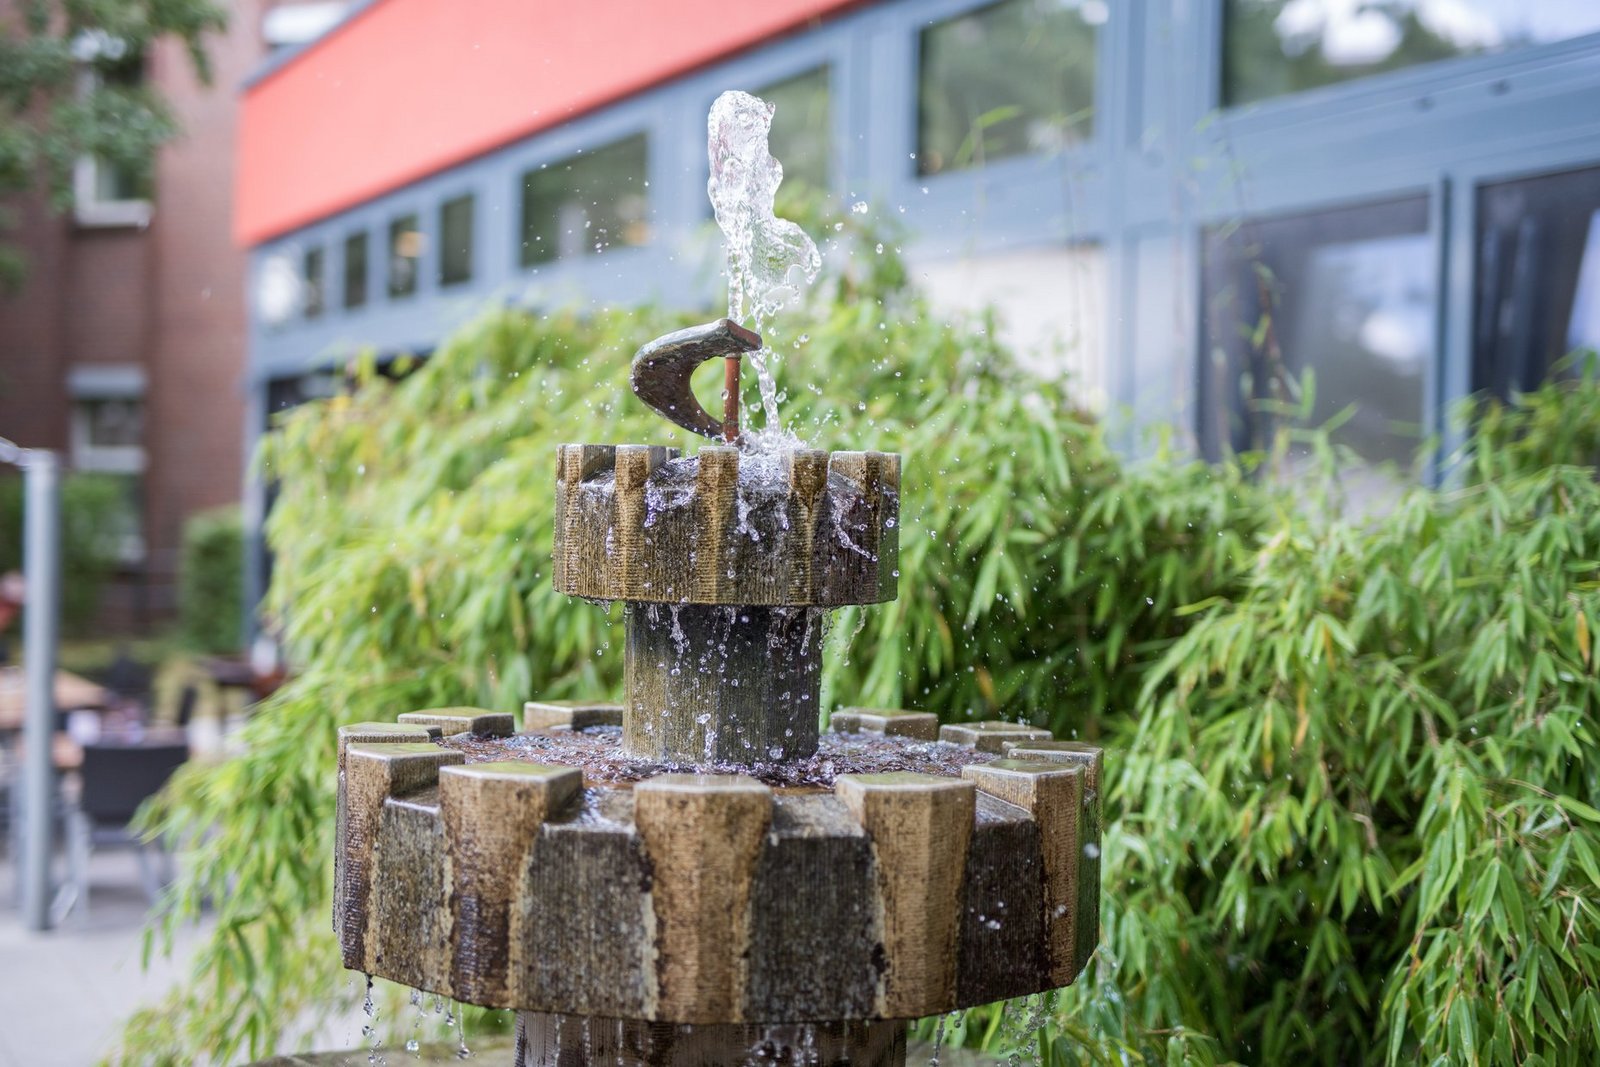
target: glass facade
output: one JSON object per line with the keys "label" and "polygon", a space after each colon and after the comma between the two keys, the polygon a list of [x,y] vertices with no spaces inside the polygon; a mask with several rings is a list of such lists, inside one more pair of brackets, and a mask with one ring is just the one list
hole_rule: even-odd
{"label": "glass facade", "polygon": [[755,95],[776,106],[769,137],[771,154],[784,166],[784,190],[803,184],[815,190],[826,190],[831,186],[832,142],[830,71],[827,67],[819,67],[755,91]]}
{"label": "glass facade", "polygon": [[648,173],[648,145],[646,135],[640,134],[528,171],[522,175],[520,263],[525,267],[600,253],[614,247],[643,245],[650,239]]}
{"label": "glass facade", "polygon": [[1244,104],[1449,58],[1503,51],[1527,45],[1549,43],[1600,31],[1600,3],[1590,0],[1312,0],[1225,0],[1225,35],[1222,98],[1226,105]]}
{"label": "glass facade", "polygon": [[440,246],[439,251],[439,279],[441,285],[455,285],[470,281],[473,275],[474,249],[474,198],[470,193],[446,201],[440,206],[439,215]]}
{"label": "glass facade", "polygon": [[928,27],[921,32],[918,83],[917,171],[926,175],[962,169],[1021,154],[1055,151],[1090,138],[1093,134],[1097,28],[1110,15],[1107,0],[1004,0]]}
{"label": "glass facade", "polygon": [[388,240],[389,254],[387,291],[390,298],[401,298],[413,295],[417,292],[419,264],[423,247],[423,236],[420,230],[418,216],[413,212],[392,219],[388,228]]}
{"label": "glass facade", "polygon": [[349,310],[366,305],[368,284],[368,235],[365,230],[348,235],[343,242],[343,306]]}
{"label": "glass facade", "polygon": [[1306,424],[1315,427],[1340,419],[1332,437],[1367,462],[1409,466],[1421,441],[1425,388],[1434,354],[1437,289],[1436,251],[1428,229],[1428,198],[1416,197],[1294,216],[1252,221],[1206,234],[1199,422],[1203,447],[1210,457],[1268,447],[1282,406],[1309,407]]}
{"label": "glass facade", "polygon": [[1537,388],[1568,352],[1600,349],[1600,171],[1599,167],[1483,185],[1478,192],[1476,208],[1478,234],[1472,387],[1508,399],[1513,393]]}
{"label": "glass facade", "polygon": [[307,319],[320,318],[326,309],[325,296],[325,253],[323,247],[317,246],[305,251],[303,259],[302,282],[302,312]]}

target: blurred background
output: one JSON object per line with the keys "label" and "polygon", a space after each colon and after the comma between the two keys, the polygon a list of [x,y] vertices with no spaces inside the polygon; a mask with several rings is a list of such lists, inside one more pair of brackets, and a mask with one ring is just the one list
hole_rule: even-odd
{"label": "blurred background", "polygon": [[[185,750],[221,755],[254,706],[283,680],[283,655],[256,612],[273,574],[263,529],[277,490],[251,456],[282,413],[340,392],[353,357],[397,379],[490,307],[587,312],[645,304],[715,313],[725,296],[707,190],[706,111],[720,92],[741,87],[778,105],[770,144],[786,173],[782,199],[798,216],[869,223],[901,258],[936,316],[995,308],[997,333],[1027,375],[1061,384],[1075,408],[1100,418],[1120,456],[1149,456],[1158,425],[1179,454],[1218,461],[1263,447],[1273,427],[1262,400],[1297,405],[1312,423],[1332,420],[1354,507],[1382,507],[1408,485],[1436,485],[1444,474],[1423,443],[1452,437],[1451,408],[1475,392],[1507,399],[1538,387],[1570,350],[1600,346],[1600,7],[1592,0],[698,0],[532,4],[517,0],[310,2],[153,0],[80,4],[0,0],[0,438],[62,456],[64,587],[60,767],[88,779],[95,744],[176,736]],[[104,931],[134,931],[162,877],[98,857],[78,798],[82,859],[56,903],[63,919],[109,890]],[[127,785],[106,810],[104,830],[118,829],[175,766],[168,751],[140,770],[104,773]],[[0,612],[0,660],[14,671],[0,698],[0,744],[14,757],[21,720],[15,629]],[[22,481],[0,470],[0,574],[21,568]],[[81,1061],[37,1058],[23,1039],[0,1036],[0,1064]],[[111,949],[92,941],[83,968]],[[111,990],[107,1013],[133,1006]]]}
{"label": "blurred background", "polygon": [[[74,495],[115,543],[98,589],[74,594],[98,631],[142,634],[175,618],[186,523],[203,512],[242,505],[247,603],[259,598],[267,572],[258,534],[267,496],[245,461],[274,413],[326,392],[353,352],[423,355],[487,303],[712,306],[721,286],[707,236],[705,111],[724,87],[746,87],[778,105],[772,142],[787,179],[893,223],[908,262],[937,305],[1000,307],[1008,338],[1039,374],[1066,373],[1090,410],[1125,418],[1125,446],[1139,448],[1139,425],[1169,421],[1211,458],[1253,443],[1249,391],[1267,389],[1263,360],[1317,373],[1320,416],[1360,403],[1341,435],[1365,458],[1406,462],[1464,394],[1532,388],[1557,358],[1600,334],[1600,142],[1594,104],[1600,7],[1585,0],[1009,0],[1003,3],[786,1],[735,8],[689,1],[653,6],[648,25],[619,36],[610,21],[643,17],[623,3],[553,10],[487,0],[448,5],[390,0],[379,3],[229,3],[224,26],[198,23],[210,81],[200,81],[180,30],[113,47],[80,33],[75,85],[157,96],[172,124],[160,138],[77,137],[139,158],[63,157],[74,140],[63,134],[42,154],[65,177],[10,197],[4,239],[18,263],[0,305],[0,427],[19,445],[58,449],[84,484]],[[15,522],[14,488],[0,488],[0,514]],[[235,644],[233,622],[219,618],[218,644]],[[5,541],[0,566],[16,566],[15,540]]]}

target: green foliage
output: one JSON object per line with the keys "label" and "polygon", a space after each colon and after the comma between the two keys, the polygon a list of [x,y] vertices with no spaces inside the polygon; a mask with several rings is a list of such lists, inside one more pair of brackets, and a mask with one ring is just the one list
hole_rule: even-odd
{"label": "green foliage", "polygon": [[242,595],[243,555],[243,526],[238,507],[227,507],[190,516],[184,527],[180,571],[179,608],[181,633],[186,644],[196,650],[218,654],[238,651],[242,641],[243,602]]}
{"label": "green foliage", "polygon": [[[141,68],[150,48],[161,39],[174,38],[185,46],[200,78],[210,80],[203,37],[226,26],[225,10],[208,0],[21,0],[0,10],[0,196],[42,188],[59,210],[72,204],[72,168],[80,157],[96,157],[130,177],[135,187],[148,187],[154,150],[178,131],[164,100],[143,83]],[[14,284],[21,280],[23,265],[17,250],[0,242],[0,281]],[[13,222],[0,213],[0,236]]]}
{"label": "green foliage", "polygon": [[[1353,521],[1242,476],[1164,455],[1128,468],[1059,385],[1018,376],[987,323],[952,322],[898,287],[898,261],[866,250],[826,297],[775,330],[787,420],[818,445],[903,451],[901,599],[836,623],[825,687],[830,700],[929,707],[947,718],[1022,717],[1108,746],[1103,948],[1076,987],[1009,1014],[980,1009],[947,1026],[946,1042],[1030,1048],[1050,1064],[1433,1060],[1576,1063],[1592,1060],[1597,974],[1594,709],[1600,492],[1592,468],[1563,465],[1559,410],[1600,423],[1600,384],[1585,378],[1480,416],[1457,489],[1411,492],[1385,517]],[[188,986],[133,1020],[124,1036],[123,1063],[226,1061],[268,1053],[290,1021],[337,1007],[348,989],[328,927],[336,724],[447,703],[514,709],[527,697],[615,696],[621,677],[615,615],[556,595],[549,585],[554,445],[560,441],[666,441],[675,434],[630,399],[624,383],[632,350],[682,321],[649,310],[578,317],[495,311],[399,381],[361,367],[349,392],[290,414],[266,443],[259,462],[283,488],[268,529],[278,560],[268,606],[283,628],[299,673],[248,726],[244,756],[181,774],[153,819],[199,843],[174,897],[168,928],[215,900],[219,919]]]}
{"label": "green foliage", "polygon": [[[123,485],[114,477],[90,474],[72,474],[62,480],[60,507],[62,598],[62,625],[70,633],[81,633],[92,625],[105,582],[116,563],[118,518],[124,510]],[[0,573],[23,568],[24,485],[21,476],[0,477]]]}
{"label": "green foliage", "polygon": [[[1592,369],[1582,380],[1549,386],[1510,409],[1484,408],[1461,464],[1464,484],[1446,491],[1412,490],[1379,520],[1318,519],[1315,508],[1286,508],[1260,541],[1241,590],[1191,606],[1196,621],[1145,675],[1137,715],[1110,733],[1105,944],[1089,981],[1061,996],[1063,1018],[1079,1023],[1118,1008],[1148,1034],[1181,1026],[1211,1033],[1228,1056],[1256,1062],[1594,1063],[1600,1055],[1600,837],[1593,716],[1598,695],[1592,640],[1600,599],[1600,491],[1591,462],[1600,388]],[[1079,1051],[1109,1052],[1138,1027],[1095,1034]],[[1174,1053],[1150,1044],[1146,1061]]]}

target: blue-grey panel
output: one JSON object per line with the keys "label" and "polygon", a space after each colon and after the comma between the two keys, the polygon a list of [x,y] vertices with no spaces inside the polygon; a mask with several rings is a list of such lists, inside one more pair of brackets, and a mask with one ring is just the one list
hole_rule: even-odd
{"label": "blue-grey panel", "polygon": [[[841,207],[862,200],[909,231],[904,248],[913,259],[968,255],[1044,243],[1094,241],[1106,248],[1110,333],[1107,382],[1134,415],[1166,409],[1167,385],[1150,398],[1140,394],[1155,372],[1153,350],[1176,362],[1174,382],[1191,372],[1198,343],[1196,249],[1201,228],[1244,217],[1293,213],[1423,192],[1435,203],[1432,230],[1441,261],[1438,365],[1433,368],[1429,415],[1433,422],[1464,387],[1472,296],[1472,188],[1487,177],[1600,162],[1600,35],[1503,54],[1452,60],[1219,112],[1217,105],[1221,66],[1221,0],[1123,0],[1111,5],[1097,45],[1097,122],[1091,141],[1054,155],[1003,160],[983,168],[921,178],[915,166],[918,32],[933,23],[991,0],[887,0],[779,40],[462,165],[253,250],[252,270],[273,253],[326,245],[330,298],[323,318],[270,330],[251,319],[251,375],[256,382],[327,362],[366,344],[384,351],[424,351],[490,301],[622,304],[647,299],[708,308],[720,301],[720,283],[707,236],[705,115],[712,99],[726,88],[755,88],[827,62],[832,67],[835,188]],[[524,271],[515,263],[521,172],[642,130],[651,136],[652,244]],[[344,235],[361,227],[372,232],[371,269],[380,274],[388,218],[415,209],[430,240],[417,295],[390,302],[376,278],[366,308],[346,312],[338,302]],[[469,190],[477,196],[475,273],[471,283],[440,292],[434,255],[439,201]],[[1190,324],[1186,345],[1173,348],[1170,323]]]}

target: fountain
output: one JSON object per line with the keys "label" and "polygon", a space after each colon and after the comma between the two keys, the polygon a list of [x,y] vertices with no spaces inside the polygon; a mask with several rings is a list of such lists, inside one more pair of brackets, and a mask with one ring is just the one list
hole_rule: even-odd
{"label": "fountain", "polygon": [[[819,734],[819,679],[827,610],[892,600],[898,592],[899,455],[764,447],[739,427],[739,360],[762,349],[759,335],[726,318],[646,344],[633,361],[634,392],[668,419],[715,441],[690,455],[651,445],[565,444],[557,454],[554,585],[574,597],[626,604],[625,703],[528,702],[518,734],[511,715],[453,707],[340,729],[334,921],[344,966],[466,1003],[517,1011],[516,1061],[520,1066],[598,1064],[905,1063],[907,1020],[1067,985],[1080,973],[1097,943],[1101,752],[1007,721],[940,726],[931,713],[847,707]],[[715,357],[726,360],[723,418],[705,412],[687,385],[693,368]]]}

